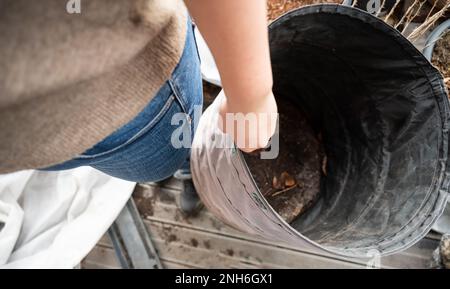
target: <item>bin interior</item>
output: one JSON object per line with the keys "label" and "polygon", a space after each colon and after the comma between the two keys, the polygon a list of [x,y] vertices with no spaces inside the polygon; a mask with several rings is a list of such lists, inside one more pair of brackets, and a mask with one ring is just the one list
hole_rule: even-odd
{"label": "bin interior", "polygon": [[370,15],[366,21],[338,13],[312,13],[295,11],[273,22],[270,29],[271,54],[274,76],[274,93],[277,98],[289,98],[308,119],[315,131],[322,134],[327,157],[327,176],[322,178],[320,199],[313,207],[290,225],[310,239],[326,246],[341,248],[371,247],[385,240],[400,237],[403,228],[418,226],[433,208],[432,204],[438,196],[438,177],[442,169],[438,161],[443,155],[443,145],[446,141],[443,131],[442,108],[437,100],[440,96],[434,92],[429,79],[437,76],[428,74],[416,60],[420,53],[411,49],[405,49],[405,42],[400,40],[401,36],[394,37],[387,26],[380,22],[374,22]]}

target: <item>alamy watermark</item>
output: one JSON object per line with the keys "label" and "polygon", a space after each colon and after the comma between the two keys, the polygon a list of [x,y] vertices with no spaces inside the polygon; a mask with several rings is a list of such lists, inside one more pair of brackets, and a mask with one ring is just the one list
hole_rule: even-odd
{"label": "alamy watermark", "polygon": [[66,4],[66,9],[67,13],[72,14],[80,14],[81,12],[81,0],[68,0]]}
{"label": "alamy watermark", "polygon": [[374,249],[372,249],[368,251],[366,255],[369,259],[367,263],[366,264],[366,268],[369,269],[380,269],[381,267],[381,254],[378,250]]}
{"label": "alamy watermark", "polygon": [[[279,152],[279,131],[278,114],[258,113],[227,113],[224,119],[218,114],[210,120],[213,122],[207,125],[215,126],[216,129],[207,130],[212,134],[201,134],[201,144],[208,142],[216,148],[225,149],[232,149],[245,147],[251,149],[260,149],[260,159],[273,159],[277,157]],[[171,125],[176,127],[172,133],[171,138],[171,145],[175,148],[192,148],[193,141],[190,127],[193,121],[194,128],[198,125],[202,111],[202,106],[195,106],[192,119],[188,114],[180,112],[173,115],[171,121]],[[259,140],[265,136],[258,135],[266,130],[269,126],[275,127],[275,131],[266,147],[261,150]],[[226,126],[229,134],[224,134],[219,128]],[[234,138],[230,137],[233,134]]]}

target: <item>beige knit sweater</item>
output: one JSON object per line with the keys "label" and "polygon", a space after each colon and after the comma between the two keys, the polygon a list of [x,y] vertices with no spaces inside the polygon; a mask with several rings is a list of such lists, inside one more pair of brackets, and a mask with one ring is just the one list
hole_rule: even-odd
{"label": "beige knit sweater", "polygon": [[80,0],[80,13],[69,14],[66,9],[67,0],[0,0],[0,173],[32,168],[41,168],[68,160],[88,149],[137,115],[151,99],[162,85],[170,76],[181,56],[185,41],[187,17],[185,6],[181,0]]}

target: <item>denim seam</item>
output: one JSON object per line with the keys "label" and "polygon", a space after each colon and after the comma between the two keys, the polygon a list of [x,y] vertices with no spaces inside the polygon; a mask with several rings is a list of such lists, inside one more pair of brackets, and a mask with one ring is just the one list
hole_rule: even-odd
{"label": "denim seam", "polygon": [[201,60],[200,53],[198,47],[197,38],[195,34],[196,25],[193,22],[192,24],[192,29],[193,39],[195,46],[196,53],[200,64],[201,66]]}
{"label": "denim seam", "polygon": [[103,156],[109,154],[118,150],[128,145],[133,142],[138,138],[140,137],[154,126],[164,115],[169,109],[175,98],[174,94],[172,94],[168,99],[161,110],[158,113],[152,120],[134,135],[125,142],[124,143],[119,145],[114,148],[107,151],[92,155],[79,155],[74,158],[76,159],[89,159]]}
{"label": "denim seam", "polygon": [[179,103],[182,109],[185,114],[189,115],[189,111],[187,109],[186,105],[183,100],[181,92],[178,88],[177,86],[172,79],[168,79],[170,80],[168,82],[172,90],[175,97]]}

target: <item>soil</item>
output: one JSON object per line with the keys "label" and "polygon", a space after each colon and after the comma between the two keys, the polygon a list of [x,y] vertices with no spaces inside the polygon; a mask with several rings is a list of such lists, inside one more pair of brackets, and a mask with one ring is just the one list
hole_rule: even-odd
{"label": "soil", "polygon": [[341,3],[341,0],[269,0],[267,5],[268,7],[268,19],[270,20],[274,20],[274,19],[290,10],[301,7],[302,6],[314,4],[325,3]]}
{"label": "soil", "polygon": [[220,87],[216,86],[205,81],[203,81],[203,108],[205,109],[213,102],[215,98],[219,93],[221,89]]}
{"label": "soil", "polygon": [[444,77],[445,82],[449,92],[450,90],[450,32],[447,32],[443,37],[436,42],[434,50],[432,59],[432,63],[440,70]]}
{"label": "soil", "polygon": [[[272,160],[261,160],[258,152],[243,155],[262,194],[278,214],[289,223],[293,221],[314,204],[320,193],[320,178],[326,174],[326,156],[321,141],[321,136],[316,135],[305,118],[291,102],[280,99],[277,102],[280,115],[280,143],[279,156]],[[208,107],[212,103],[221,89],[205,81],[204,86],[204,108]]]}
{"label": "soil", "polygon": [[190,240],[192,246],[194,247],[198,247],[198,240],[194,238],[191,238],[191,242]]}
{"label": "soil", "polygon": [[149,196],[151,197],[145,196],[143,194],[144,189],[145,190],[142,186],[138,185],[137,185],[134,192],[133,193],[133,198],[135,202],[136,206],[142,217],[146,218],[149,217],[153,216],[154,212],[154,205],[156,200],[156,196],[155,195]]}
{"label": "soil", "polygon": [[249,167],[254,179],[263,195],[272,207],[289,224],[314,204],[319,195],[320,189],[320,182],[322,175],[326,175],[326,157],[321,141],[321,135],[317,136],[308,123],[306,119],[293,104],[287,100],[277,100],[280,117],[280,139],[279,154],[277,158],[272,160],[260,159],[259,152],[244,155],[246,162]]}
{"label": "soil", "polygon": [[440,244],[440,256],[441,254],[442,263],[445,269],[450,269],[450,234],[449,236],[448,234],[443,236],[441,241]]}

